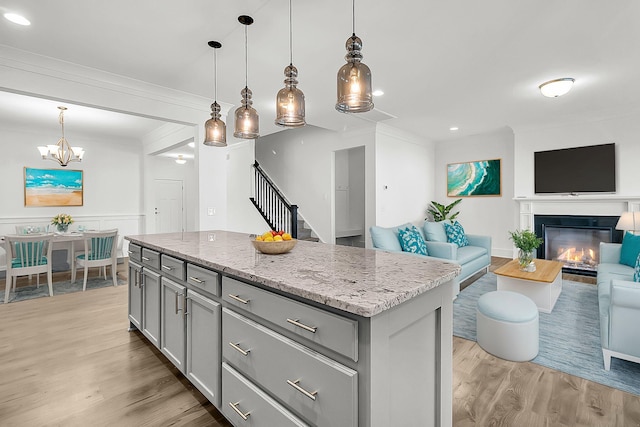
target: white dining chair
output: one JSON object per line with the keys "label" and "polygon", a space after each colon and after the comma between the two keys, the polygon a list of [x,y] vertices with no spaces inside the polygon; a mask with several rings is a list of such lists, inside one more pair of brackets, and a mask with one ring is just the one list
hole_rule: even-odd
{"label": "white dining chair", "polygon": [[47,278],[49,291],[49,295],[53,296],[51,259],[52,243],[53,234],[41,234],[39,235],[5,235],[6,267],[5,303],[8,303],[10,291],[12,287],[15,289],[18,276],[37,274],[37,286],[39,286],[39,273],[47,273]]}
{"label": "white dining chair", "polygon": [[75,262],[75,268],[84,267],[83,291],[86,290],[88,275],[88,269],[92,267],[105,267],[105,280],[106,278],[106,267],[111,265],[111,272],[114,286],[117,286],[117,255],[118,229],[83,233],[84,249],[84,253],[77,256]]}

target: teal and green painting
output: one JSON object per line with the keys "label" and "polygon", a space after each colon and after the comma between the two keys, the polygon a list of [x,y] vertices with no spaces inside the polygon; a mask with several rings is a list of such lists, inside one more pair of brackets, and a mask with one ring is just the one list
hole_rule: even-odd
{"label": "teal and green painting", "polygon": [[501,196],[501,159],[495,159],[493,160],[478,161],[459,163],[455,163],[447,165],[447,196]]}

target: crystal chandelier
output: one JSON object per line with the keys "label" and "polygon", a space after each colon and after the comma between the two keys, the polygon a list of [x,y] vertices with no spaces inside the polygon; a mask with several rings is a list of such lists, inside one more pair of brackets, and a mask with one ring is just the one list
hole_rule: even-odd
{"label": "crystal chandelier", "polygon": [[62,105],[57,108],[60,110],[59,119],[59,123],[61,124],[62,132],[62,136],[55,145],[39,146],[37,147],[40,152],[42,159],[55,161],[59,163],[61,167],[66,167],[68,163],[76,161],[81,162],[85,151],[80,147],[71,147],[64,135],[64,111],[68,109]]}

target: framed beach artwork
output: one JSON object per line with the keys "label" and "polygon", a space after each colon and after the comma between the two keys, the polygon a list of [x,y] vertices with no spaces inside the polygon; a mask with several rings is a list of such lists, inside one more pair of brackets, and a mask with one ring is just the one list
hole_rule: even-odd
{"label": "framed beach artwork", "polygon": [[28,207],[57,206],[83,206],[83,171],[79,170],[55,169],[43,169],[24,167],[24,204]]}
{"label": "framed beach artwork", "polygon": [[501,159],[494,159],[492,160],[477,161],[447,164],[447,196],[454,197],[483,196],[501,196]]}

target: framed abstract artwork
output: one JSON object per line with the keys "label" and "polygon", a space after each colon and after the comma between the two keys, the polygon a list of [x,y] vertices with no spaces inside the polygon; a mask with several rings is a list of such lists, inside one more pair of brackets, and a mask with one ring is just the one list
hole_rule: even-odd
{"label": "framed abstract artwork", "polygon": [[55,169],[43,169],[24,167],[24,205],[28,207],[59,206],[83,206],[83,171],[79,170]]}
{"label": "framed abstract artwork", "polygon": [[487,196],[501,196],[501,159],[494,159],[490,160],[457,163],[452,163],[447,165],[447,196],[454,197]]}

